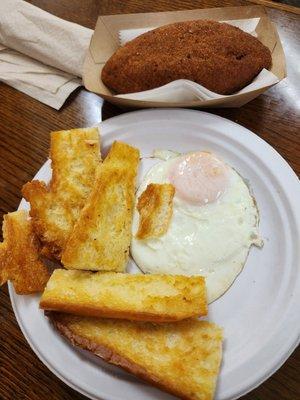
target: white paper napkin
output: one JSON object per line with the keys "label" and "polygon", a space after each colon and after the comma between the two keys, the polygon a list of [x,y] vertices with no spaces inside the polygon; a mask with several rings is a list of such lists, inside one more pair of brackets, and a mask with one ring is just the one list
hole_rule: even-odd
{"label": "white paper napkin", "polygon": [[82,84],[81,80],[82,70],[85,54],[88,48],[92,34],[92,30],[61,19],[42,10],[22,0],[0,0],[0,80],[54,108],[59,109],[72,91]]}
{"label": "white paper napkin", "polygon": [[[265,69],[263,69],[251,83],[238,92],[233,95],[221,95],[207,89],[201,85],[191,81],[183,79],[174,81],[155,89],[135,93],[118,95],[116,97],[138,100],[168,102],[174,103],[181,102],[186,102],[198,100],[208,100],[224,98],[229,98],[237,94],[247,93],[257,89],[259,89],[271,86],[280,81],[273,73]],[[237,27],[254,36],[257,36],[255,30],[259,22],[260,18],[254,18],[250,19],[234,20],[226,21],[222,21]],[[150,27],[146,28],[140,29],[121,30],[119,33],[120,44],[122,45],[140,35],[155,28],[156,27]]]}

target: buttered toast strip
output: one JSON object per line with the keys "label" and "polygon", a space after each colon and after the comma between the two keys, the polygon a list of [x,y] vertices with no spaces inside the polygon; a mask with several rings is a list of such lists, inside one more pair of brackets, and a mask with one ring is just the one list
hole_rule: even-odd
{"label": "buttered toast strip", "polygon": [[138,200],[137,207],[139,214],[140,214],[138,231],[136,235],[137,239],[144,239],[152,237],[158,237],[167,232],[173,212],[173,199],[175,192],[174,186],[170,184],[149,184],[146,189],[141,195]]}
{"label": "buttered toast strip", "polygon": [[22,192],[27,201],[29,201],[31,207],[30,214],[32,218],[35,231],[44,246],[43,253],[50,258],[55,258],[60,259],[62,251],[84,204],[90,192],[94,182],[96,168],[100,161],[100,144],[98,128],[87,128],[85,129],[77,129],[53,132],[51,134],[51,144],[50,155],[52,163],[52,178],[48,187],[44,182],[37,181],[33,181],[24,185]]}
{"label": "buttered toast strip", "polygon": [[4,284],[8,280],[12,281],[15,290],[17,294],[29,294],[43,291],[44,288],[50,276],[47,269],[39,259],[39,245],[32,229],[31,222],[28,218],[28,212],[21,210],[4,215],[3,228],[3,234],[4,240],[0,245],[0,285]]}
{"label": "buttered toast strip", "polygon": [[70,340],[72,344],[91,351],[108,362],[124,369],[162,389],[186,400],[212,400],[213,398],[222,355],[222,342],[223,336],[222,331],[217,325],[204,321],[189,319],[175,323],[157,324],[119,320],[90,318],[56,313],[50,313],[50,318],[60,333]]}
{"label": "buttered toast strip", "polygon": [[127,263],[131,238],[131,228],[134,202],[135,182],[139,160],[139,151],[125,143],[115,142],[112,146],[108,155],[102,165],[98,167],[93,189],[81,213],[62,255],[62,262],[67,269],[105,270],[124,271]]}
{"label": "buttered toast strip", "polygon": [[61,311],[78,315],[159,322],[175,321],[191,317],[196,317],[207,314],[207,307],[205,287],[205,280],[201,277],[195,277],[160,275],[135,275],[109,272],[105,273],[93,273],[85,271],[74,271],[58,269],[53,272],[40,301],[40,307],[49,310]]}

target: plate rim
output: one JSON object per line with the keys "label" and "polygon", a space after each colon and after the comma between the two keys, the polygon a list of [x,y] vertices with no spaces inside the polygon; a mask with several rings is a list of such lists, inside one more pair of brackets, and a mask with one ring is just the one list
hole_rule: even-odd
{"label": "plate rim", "polygon": [[[300,194],[300,183],[296,174],[288,163],[280,154],[276,149],[255,133],[243,126],[226,118],[204,111],[175,108],[167,109],[150,109],[133,111],[118,115],[96,124],[99,128],[103,125],[108,124],[116,120],[125,120],[130,117],[142,114],[157,114],[158,117],[163,116],[166,120],[166,114],[191,113],[199,116],[203,115],[212,120],[216,119],[225,123],[246,131],[250,141],[254,138],[262,146],[281,162],[292,179],[296,178],[295,183],[297,182],[299,194]],[[114,400],[117,398],[113,395],[101,393],[109,397],[96,397],[92,394],[87,392],[79,386],[67,378],[53,366],[48,361],[35,345],[32,341],[23,324],[17,308],[15,293],[12,285],[9,281],[9,294],[15,316],[19,326],[28,344],[37,356],[50,371],[66,384],[73,389],[93,400]],[[272,369],[265,374],[256,382],[246,388],[235,396],[230,399],[233,400],[237,399],[255,389],[274,374],[286,361],[297,347],[300,341],[300,319],[299,321],[298,334],[295,335],[293,343],[289,347],[289,351],[286,352]],[[33,179],[50,162],[47,160],[36,173]],[[298,216],[296,224],[300,230],[300,212],[298,212]],[[19,204],[18,209],[22,208],[25,200],[22,198]],[[291,203],[294,212],[295,211],[294,202]],[[248,145],[241,144],[247,148]],[[129,125],[133,123],[129,121]],[[222,135],[226,135],[223,131]]]}

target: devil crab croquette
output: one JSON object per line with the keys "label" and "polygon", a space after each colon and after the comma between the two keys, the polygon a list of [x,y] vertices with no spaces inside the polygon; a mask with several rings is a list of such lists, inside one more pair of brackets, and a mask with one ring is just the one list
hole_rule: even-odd
{"label": "devil crab croquette", "polygon": [[227,95],[236,92],[251,82],[263,68],[270,69],[272,61],[270,50],[256,38],[229,24],[206,20],[196,20],[176,23],[160,27],[141,35],[118,49],[105,64],[101,76],[103,83],[118,94],[132,93],[152,89],[178,79],[187,79],[198,83],[210,90],[217,93]]}

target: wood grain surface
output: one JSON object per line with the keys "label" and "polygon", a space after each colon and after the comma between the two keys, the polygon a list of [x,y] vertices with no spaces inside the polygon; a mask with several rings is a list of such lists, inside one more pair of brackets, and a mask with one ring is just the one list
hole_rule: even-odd
{"label": "wood grain surface", "polygon": [[[100,97],[81,89],[73,93],[60,111],[56,111],[21,93],[12,88],[0,83],[0,206],[1,216],[16,209],[21,199],[20,189],[24,183],[31,179],[47,158],[49,146],[49,131],[54,130],[88,126],[100,121],[101,115],[105,119],[125,111],[103,102]],[[288,70],[288,77],[266,93],[239,109],[208,110],[211,112],[223,116],[248,128],[260,136],[274,147],[287,161],[299,176],[300,170],[300,78],[299,74],[300,56],[300,25],[299,15],[268,8],[268,14],[277,26],[286,55]],[[51,373],[39,360],[30,348],[23,336],[14,317],[6,286],[0,291],[0,400],[39,400],[43,399],[62,400],[84,400],[83,396],[69,388]],[[251,5],[247,2],[239,0],[205,0],[201,1],[183,0],[129,0],[125,1],[101,0],[33,0],[29,2],[62,18],[93,28],[98,15],[122,13],[160,11],[240,5]],[[262,385],[241,399],[246,400],[300,400],[299,374],[300,368],[300,352],[298,348],[278,371]]]}
{"label": "wood grain surface", "polygon": [[300,3],[299,0],[298,1],[298,6],[290,4],[289,3],[291,2],[287,1],[285,2],[288,4],[284,4],[286,3],[281,1],[279,2],[271,0],[249,0],[250,2],[255,4],[260,5],[267,7],[279,9],[279,10],[284,11],[291,12],[296,14],[300,14],[300,6],[299,8]]}

